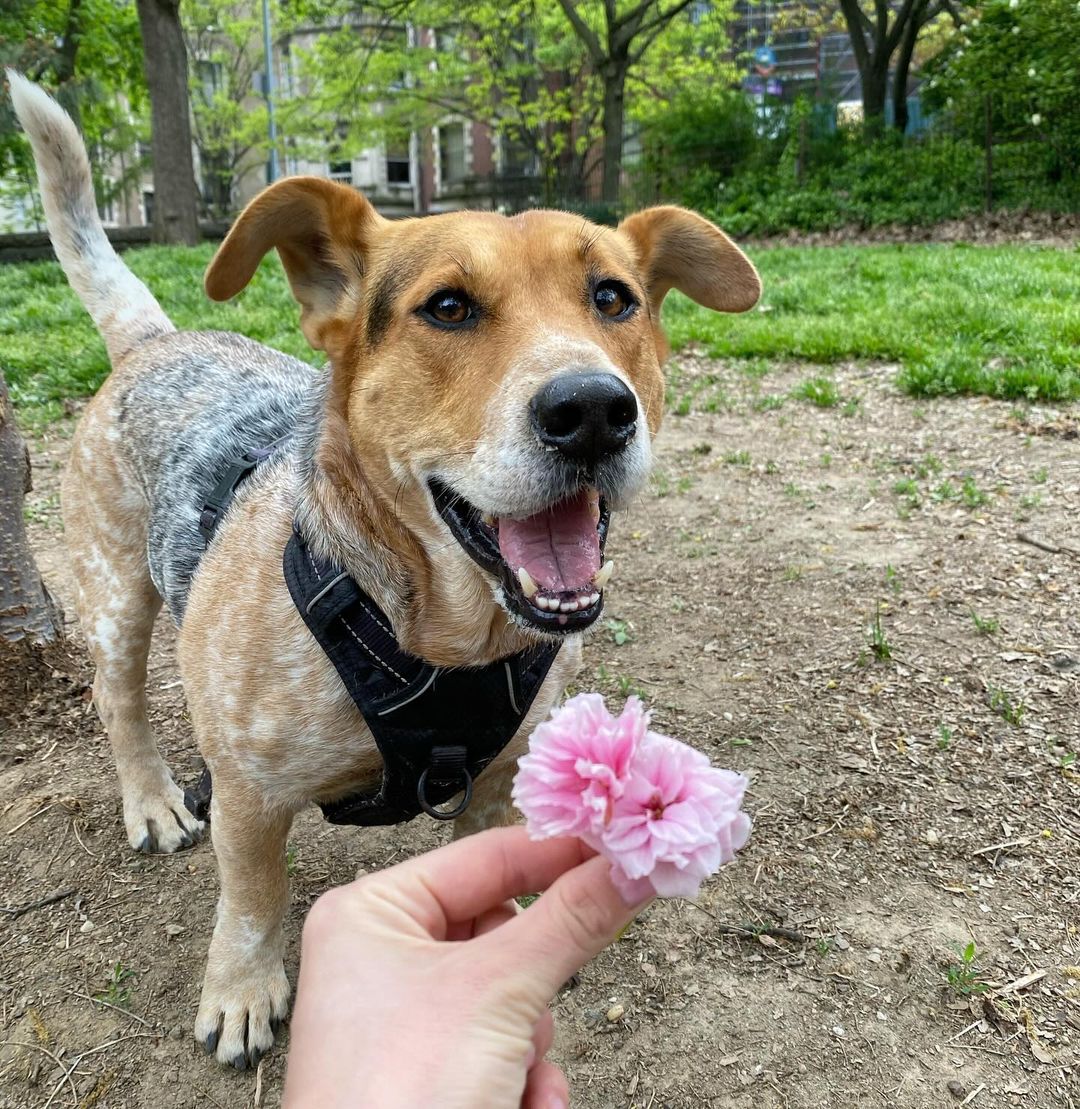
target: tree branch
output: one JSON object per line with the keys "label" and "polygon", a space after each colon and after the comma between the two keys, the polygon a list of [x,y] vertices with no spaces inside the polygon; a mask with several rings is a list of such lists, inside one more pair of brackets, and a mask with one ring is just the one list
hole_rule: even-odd
{"label": "tree branch", "polygon": [[571,24],[577,36],[585,46],[595,64],[600,65],[605,59],[605,54],[601,45],[595,34],[577,11],[575,0],[558,0],[559,5]]}

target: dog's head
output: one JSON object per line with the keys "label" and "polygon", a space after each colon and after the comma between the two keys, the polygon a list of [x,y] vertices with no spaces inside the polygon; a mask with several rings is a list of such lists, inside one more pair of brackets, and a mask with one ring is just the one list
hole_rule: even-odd
{"label": "dog's head", "polygon": [[266,189],[240,216],[206,272],[206,288],[212,299],[228,299],[246,285],[263,255],[276,247],[301,310],[302,328],[310,343],[331,357],[334,399],[364,475],[427,551],[460,547],[491,596],[521,626],[555,635],[582,630],[597,619],[610,570],[602,556],[609,511],[624,506],[646,481],[663,405],[661,304],[672,287],[715,311],[744,311],[757,303],[761,285],[752,264],[722,232],[698,215],[676,207],[647,208],[610,230],[563,212],[534,211],[510,217],[484,212],[463,212],[389,222],[354,190],[317,178],[291,178]]}

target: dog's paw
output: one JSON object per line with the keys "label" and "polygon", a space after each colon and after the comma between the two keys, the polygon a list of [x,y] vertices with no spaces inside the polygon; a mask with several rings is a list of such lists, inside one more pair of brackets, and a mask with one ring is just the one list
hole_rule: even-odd
{"label": "dog's paw", "polygon": [[259,970],[256,966],[236,967],[219,978],[208,970],[195,1026],[195,1037],[208,1055],[214,1055],[219,1063],[241,1070],[255,1067],[272,1045],[279,1029],[287,1014],[290,989],[281,961],[277,959],[275,967]]}
{"label": "dog's paw", "polygon": [[129,844],[137,851],[153,854],[169,854],[192,846],[202,840],[206,825],[191,813],[185,804],[184,794],[171,780],[157,790],[132,791],[124,797],[124,823]]}

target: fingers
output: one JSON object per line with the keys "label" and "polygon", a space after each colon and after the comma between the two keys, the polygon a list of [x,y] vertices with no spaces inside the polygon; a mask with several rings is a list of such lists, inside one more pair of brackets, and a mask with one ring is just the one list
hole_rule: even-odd
{"label": "fingers", "polygon": [[517,895],[545,890],[561,875],[580,864],[590,852],[575,839],[532,841],[522,826],[486,830],[396,866],[392,870],[360,880],[364,883],[393,883],[395,901],[407,900],[409,915],[435,938],[445,938],[452,923],[471,919]]}
{"label": "fingers", "polygon": [[521,1104],[522,1109],[565,1109],[569,1104],[568,1084],[566,1078],[558,1067],[545,1060],[533,1067],[529,1074]]}
{"label": "fingers", "polygon": [[547,998],[552,997],[569,977],[614,940],[619,931],[633,919],[644,905],[627,906],[609,878],[610,863],[596,856],[562,875],[527,910],[486,937],[484,942],[503,949],[504,954],[527,970],[531,979]]}

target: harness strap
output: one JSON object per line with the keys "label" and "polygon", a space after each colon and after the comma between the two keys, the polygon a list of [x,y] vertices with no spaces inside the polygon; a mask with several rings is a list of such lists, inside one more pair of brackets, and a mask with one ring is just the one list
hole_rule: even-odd
{"label": "harness strap", "polygon": [[257,466],[271,456],[287,436],[273,442],[267,446],[246,451],[230,463],[228,468],[207,497],[200,513],[198,526],[206,547],[208,547],[238,488]]}
{"label": "harness strap", "polygon": [[[320,804],[326,818],[335,823],[366,825],[396,824],[412,819],[422,811],[439,820],[452,819],[464,812],[472,798],[473,783],[518,732],[559,650],[558,645],[539,647],[483,667],[450,669],[435,667],[400,650],[387,617],[345,572],[314,555],[295,526],[283,558],[283,574],[299,614],[333,665],[373,735],[384,763],[379,789]],[[463,798],[452,811],[437,808],[461,793]]]}

